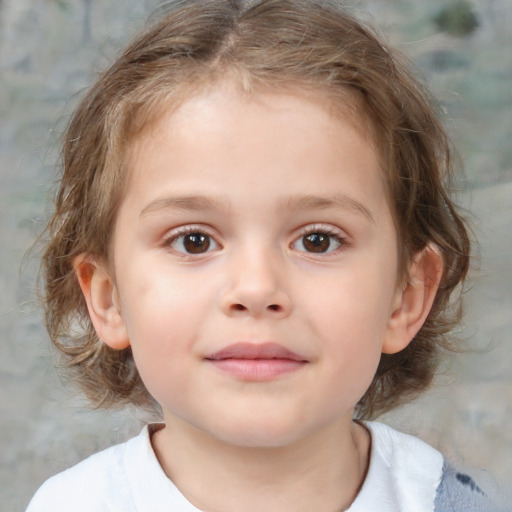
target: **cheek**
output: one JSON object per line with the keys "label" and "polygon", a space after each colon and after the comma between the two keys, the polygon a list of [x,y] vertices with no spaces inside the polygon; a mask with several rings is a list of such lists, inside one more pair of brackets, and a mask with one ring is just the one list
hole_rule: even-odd
{"label": "cheek", "polygon": [[328,335],[329,345],[325,350],[326,364],[329,366],[332,380],[341,383],[347,390],[352,389],[351,394],[362,395],[370,384],[377,369],[382,351],[383,329],[365,316],[359,317],[355,315],[347,321],[341,320],[329,329]]}
{"label": "cheek", "polygon": [[159,286],[146,295],[143,288],[139,290],[139,300],[134,304],[135,308],[128,317],[127,327],[135,362],[141,378],[149,392],[159,404],[167,404],[171,398],[177,407],[188,396],[187,383],[187,375],[192,370],[189,366],[191,353],[193,349],[196,332],[194,327],[197,323],[192,307],[191,298],[179,293],[178,290],[169,290]]}
{"label": "cheek", "polygon": [[359,344],[369,344],[381,339],[390,318],[395,286],[395,274],[367,265],[359,270],[353,266],[345,272],[341,271],[316,282],[318,286],[305,296],[310,304],[309,309],[314,316],[312,320],[319,328],[330,330],[349,343],[359,340]]}
{"label": "cheek", "polygon": [[[146,267],[149,271],[139,271],[127,268],[125,273],[128,277],[128,284],[121,292],[122,305],[128,329],[136,337],[146,337],[144,330],[151,332],[162,330],[168,334],[187,325],[189,330],[195,325],[194,318],[202,314],[204,309],[211,301],[211,291],[208,287],[209,282],[201,276],[177,271],[165,265],[159,265],[150,261]],[[164,341],[158,338],[145,341],[155,342]],[[175,327],[169,332],[170,325]]]}
{"label": "cheek", "polygon": [[382,351],[382,330],[378,328],[366,317],[360,318],[354,315],[349,321],[340,320],[329,330],[329,344],[324,355],[323,366],[328,376],[327,394],[329,395],[330,409],[337,410],[340,406],[344,408],[350,408],[355,406],[366,392],[372,382],[378,367]]}
{"label": "cheek", "polygon": [[332,280],[328,288],[329,292],[311,294],[310,299],[315,315],[309,319],[318,339],[322,341],[325,364],[337,390],[342,386],[352,395],[360,397],[370,385],[378,366],[391,312],[392,293],[394,288],[394,273],[390,276],[367,267],[365,272],[349,272],[346,276],[340,276],[336,281]]}
{"label": "cheek", "polygon": [[[178,276],[165,276],[153,271],[150,275],[137,276],[132,272],[130,282],[121,295],[123,313],[135,360],[143,379],[145,375],[157,377],[158,372],[162,374],[179,372],[183,365],[184,355],[191,353],[198,336],[198,327],[201,320],[207,315],[208,307],[213,302],[206,292],[204,280],[200,283]],[[203,286],[203,293],[198,293],[197,286]]]}

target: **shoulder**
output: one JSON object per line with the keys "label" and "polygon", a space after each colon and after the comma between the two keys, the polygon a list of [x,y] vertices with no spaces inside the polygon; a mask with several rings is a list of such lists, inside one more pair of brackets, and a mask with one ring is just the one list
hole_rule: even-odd
{"label": "shoulder", "polygon": [[383,512],[433,512],[437,488],[441,480],[444,460],[442,454],[418,438],[397,431],[383,424],[375,422],[364,422],[371,434],[371,449],[369,466],[367,475],[359,494],[351,507],[349,512],[366,512],[370,510],[378,510]]}
{"label": "shoulder", "polygon": [[[410,511],[413,502],[416,509],[427,510],[438,512],[504,512],[505,508],[500,508],[495,501],[497,494],[496,489],[487,489],[468,475],[459,471],[447,462],[441,453],[423,441],[413,436],[399,432],[383,424],[375,422],[367,422],[366,426],[370,429],[372,436],[372,457],[370,463],[370,472],[373,464],[382,469],[379,473],[379,479],[385,483],[387,489],[393,489],[394,506],[396,510]],[[421,502],[424,508],[417,508]]]}
{"label": "shoulder", "polygon": [[130,504],[130,487],[126,470],[126,458],[127,452],[142,451],[145,444],[149,438],[146,427],[138,436],[125,443],[117,445],[93,455],[74,466],[48,479],[38,490],[32,499],[26,512],[42,512],[49,511],[56,512],[73,510],[77,512],[116,511],[130,512],[133,508]]}
{"label": "shoulder", "polygon": [[374,455],[384,460],[389,467],[396,470],[400,468],[407,468],[407,472],[403,475],[408,477],[416,475],[419,478],[429,475],[435,475],[437,485],[441,478],[444,459],[442,454],[437,450],[417,437],[398,431],[384,424],[376,422],[367,422],[366,425],[370,430],[372,438],[372,451]]}
{"label": "shoulder", "polygon": [[455,469],[449,463],[445,462],[441,481],[437,493],[435,505],[435,512],[498,512],[500,509],[491,496],[474,481],[472,477]]}

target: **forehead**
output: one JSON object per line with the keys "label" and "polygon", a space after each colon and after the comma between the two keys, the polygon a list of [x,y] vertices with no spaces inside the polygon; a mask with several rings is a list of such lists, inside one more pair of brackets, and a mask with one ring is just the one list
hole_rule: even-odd
{"label": "forehead", "polygon": [[[167,93],[162,91],[154,96],[148,104],[134,112],[130,119],[131,127],[125,130],[125,154],[126,168],[133,168],[133,159],[144,145],[157,142],[165,129],[178,129],[193,116],[202,116],[202,122],[209,126],[215,126],[215,116],[224,109],[238,110],[240,115],[252,105],[263,105],[270,100],[276,106],[275,98],[279,98],[280,111],[293,110],[293,103],[299,103],[304,107],[308,107],[312,116],[320,111],[332,121],[338,120],[349,125],[373,150],[383,167],[384,160],[381,149],[377,143],[376,129],[366,110],[362,95],[356,91],[346,88],[313,87],[309,84],[261,84],[250,77],[233,72],[227,71],[228,78],[212,77],[212,81],[205,81],[203,77],[198,77],[197,83],[193,84],[188,83]],[[215,104],[215,113],[211,105]]]}
{"label": "forehead", "polygon": [[[261,191],[260,200],[280,191],[300,195],[317,190],[321,196],[335,196],[337,186],[348,191],[358,189],[357,196],[363,189],[374,190],[383,195],[383,182],[378,159],[371,140],[354,118],[354,112],[349,108],[337,109],[323,96],[293,92],[279,93],[265,91],[246,95],[229,83],[219,87],[211,88],[185,101],[176,108],[169,109],[132,141],[129,151],[128,167],[130,174],[130,188],[137,191],[137,198],[159,192],[148,183],[160,182],[170,195],[201,191],[220,197],[226,196],[227,189],[237,190],[240,195]],[[326,181],[332,183],[332,190],[326,185]],[[354,168],[358,172],[343,172]]]}

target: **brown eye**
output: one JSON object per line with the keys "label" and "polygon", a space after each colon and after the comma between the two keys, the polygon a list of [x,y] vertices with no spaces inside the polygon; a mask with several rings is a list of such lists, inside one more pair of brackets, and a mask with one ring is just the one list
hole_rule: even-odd
{"label": "brown eye", "polygon": [[292,248],[300,252],[312,254],[328,254],[334,252],[345,244],[345,239],[343,236],[330,232],[331,231],[315,228],[317,229],[304,234],[295,240],[291,245]]}
{"label": "brown eye", "polygon": [[302,243],[305,250],[309,252],[318,253],[322,253],[327,252],[330,247],[331,243],[331,236],[327,234],[323,233],[311,233],[302,237]]}
{"label": "brown eye", "polygon": [[210,237],[203,233],[197,232],[199,233],[191,233],[187,234],[182,237],[182,242],[184,251],[190,254],[199,254],[207,252],[210,247]]}
{"label": "brown eye", "polygon": [[180,228],[178,232],[170,235],[168,239],[164,241],[164,247],[169,247],[174,252],[180,253],[186,256],[201,255],[222,249],[221,245],[216,240],[214,237],[204,232],[205,231],[195,230],[195,226],[186,227]]}

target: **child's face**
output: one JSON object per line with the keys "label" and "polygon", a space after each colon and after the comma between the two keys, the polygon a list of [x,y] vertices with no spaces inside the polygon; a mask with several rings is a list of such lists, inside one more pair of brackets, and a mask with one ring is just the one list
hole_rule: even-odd
{"label": "child's face", "polygon": [[131,146],[129,185],[118,215],[113,246],[115,277],[114,305],[122,323],[115,336],[99,332],[103,340],[119,348],[130,343],[142,380],[163,409],[166,422],[191,425],[229,443],[274,446],[294,442],[335,423],[350,424],[354,407],[372,381],[382,350],[394,350],[393,314],[400,306],[402,292],[397,289],[397,238],[374,146],[342,118],[332,116],[324,106],[300,95],[256,94],[250,100],[226,85],[189,100],[175,112],[167,114]]}

